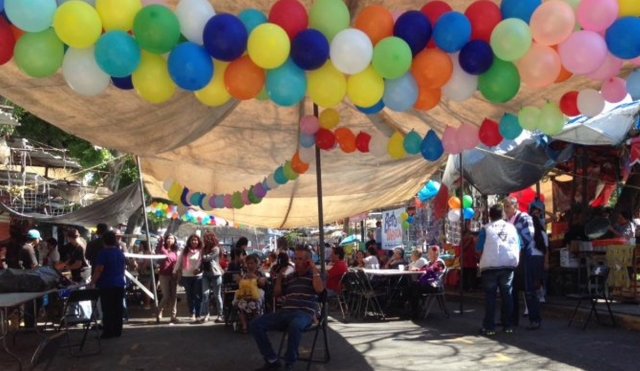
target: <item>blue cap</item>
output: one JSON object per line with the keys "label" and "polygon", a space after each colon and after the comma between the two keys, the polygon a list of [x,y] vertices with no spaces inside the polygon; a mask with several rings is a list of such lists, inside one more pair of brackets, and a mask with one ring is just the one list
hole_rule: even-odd
{"label": "blue cap", "polygon": [[35,229],[30,229],[27,234],[27,238],[32,239],[41,239],[41,236],[39,231]]}

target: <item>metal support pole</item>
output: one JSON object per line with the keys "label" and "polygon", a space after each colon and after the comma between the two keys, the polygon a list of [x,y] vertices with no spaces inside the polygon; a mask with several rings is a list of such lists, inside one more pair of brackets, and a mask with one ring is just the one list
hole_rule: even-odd
{"label": "metal support pole", "polygon": [[463,286],[464,282],[464,273],[463,269],[464,263],[463,242],[463,238],[465,229],[465,224],[464,211],[462,206],[462,202],[464,195],[464,179],[463,156],[463,151],[461,151],[459,155],[460,175],[460,198],[461,206],[460,213],[461,211],[460,222],[461,223],[460,230],[460,273],[459,296],[459,307],[460,315],[463,315],[464,311],[463,308],[464,294],[464,290]]}
{"label": "metal support pole", "polygon": [[[150,249],[152,248],[147,215],[145,209],[146,202],[144,194],[144,189],[140,157],[136,156],[137,167],[139,175],[139,185],[142,204],[142,210],[144,218],[144,223],[147,240]],[[150,262],[151,266],[151,273],[152,291],[154,295],[154,306],[157,313],[158,307],[157,290],[157,286],[153,264],[154,263],[153,258]],[[156,315],[156,322],[159,323],[159,319]]]}
{"label": "metal support pole", "polygon": [[[323,206],[322,180],[321,161],[321,154],[319,146],[315,146],[316,171],[317,189],[318,216],[319,236],[319,252],[321,268],[321,272],[324,277],[326,270],[325,256],[324,241],[324,229]],[[313,104],[313,112],[314,116],[318,117],[319,113],[318,106],[315,104]]]}

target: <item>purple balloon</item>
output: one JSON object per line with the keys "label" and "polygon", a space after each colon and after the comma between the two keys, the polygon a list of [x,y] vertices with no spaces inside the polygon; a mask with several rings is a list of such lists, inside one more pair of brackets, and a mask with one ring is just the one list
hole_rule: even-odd
{"label": "purple balloon", "polygon": [[265,197],[266,193],[267,193],[263,186],[264,185],[260,182],[256,184],[255,183],[253,190],[254,195],[259,198],[261,198]]}

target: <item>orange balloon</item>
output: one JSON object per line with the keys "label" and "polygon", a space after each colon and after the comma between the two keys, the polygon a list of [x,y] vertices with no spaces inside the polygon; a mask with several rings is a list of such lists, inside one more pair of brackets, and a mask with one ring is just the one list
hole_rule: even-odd
{"label": "orange balloon", "polygon": [[411,72],[419,85],[431,89],[441,88],[443,86],[448,82],[452,75],[453,71],[453,63],[450,57],[442,50],[436,48],[434,49],[425,49],[417,54],[414,58],[411,67]]}
{"label": "orange balloon", "polygon": [[457,197],[452,197],[448,199],[448,204],[451,209],[460,209],[461,207],[461,202],[459,198]]}
{"label": "orange balloon", "polygon": [[364,8],[358,15],[354,23],[354,27],[364,32],[370,39],[373,45],[386,37],[393,36],[394,20],[391,12],[383,6],[379,5],[371,5]]}
{"label": "orange balloon", "polygon": [[356,137],[350,129],[343,127],[336,129],[334,135],[337,142],[343,152],[348,153],[353,153],[356,149]]}
{"label": "orange balloon", "polygon": [[26,32],[21,29],[12,24],[11,23],[10,27],[16,41],[23,35]]}
{"label": "orange balloon", "polygon": [[[563,82],[567,80],[574,75],[570,72],[561,64],[561,68],[560,72],[556,78],[554,82],[554,83],[558,83]],[[552,48],[557,52],[558,50],[558,46],[553,44]]]}
{"label": "orange balloon", "polygon": [[247,54],[229,63],[225,71],[224,78],[225,86],[230,95],[237,99],[244,100],[252,99],[260,93],[265,82],[265,73],[263,69],[259,67],[252,61]]}
{"label": "orange balloon", "polygon": [[419,91],[418,97],[413,107],[418,110],[429,110],[437,106],[441,99],[441,89],[431,89],[418,85]]}
{"label": "orange balloon", "polygon": [[302,174],[307,172],[309,168],[309,164],[304,162],[300,159],[299,151],[296,151],[296,152],[293,156],[290,163],[291,165],[292,170],[298,174]]}

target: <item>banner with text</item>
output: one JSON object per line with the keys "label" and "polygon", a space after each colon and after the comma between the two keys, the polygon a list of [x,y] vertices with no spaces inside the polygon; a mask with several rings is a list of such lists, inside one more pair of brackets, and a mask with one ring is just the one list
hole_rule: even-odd
{"label": "banner with text", "polygon": [[397,208],[399,209],[390,210],[383,212],[382,225],[382,248],[388,250],[392,249],[397,246],[402,245],[403,235],[401,216],[402,213],[405,212],[405,208]]}

